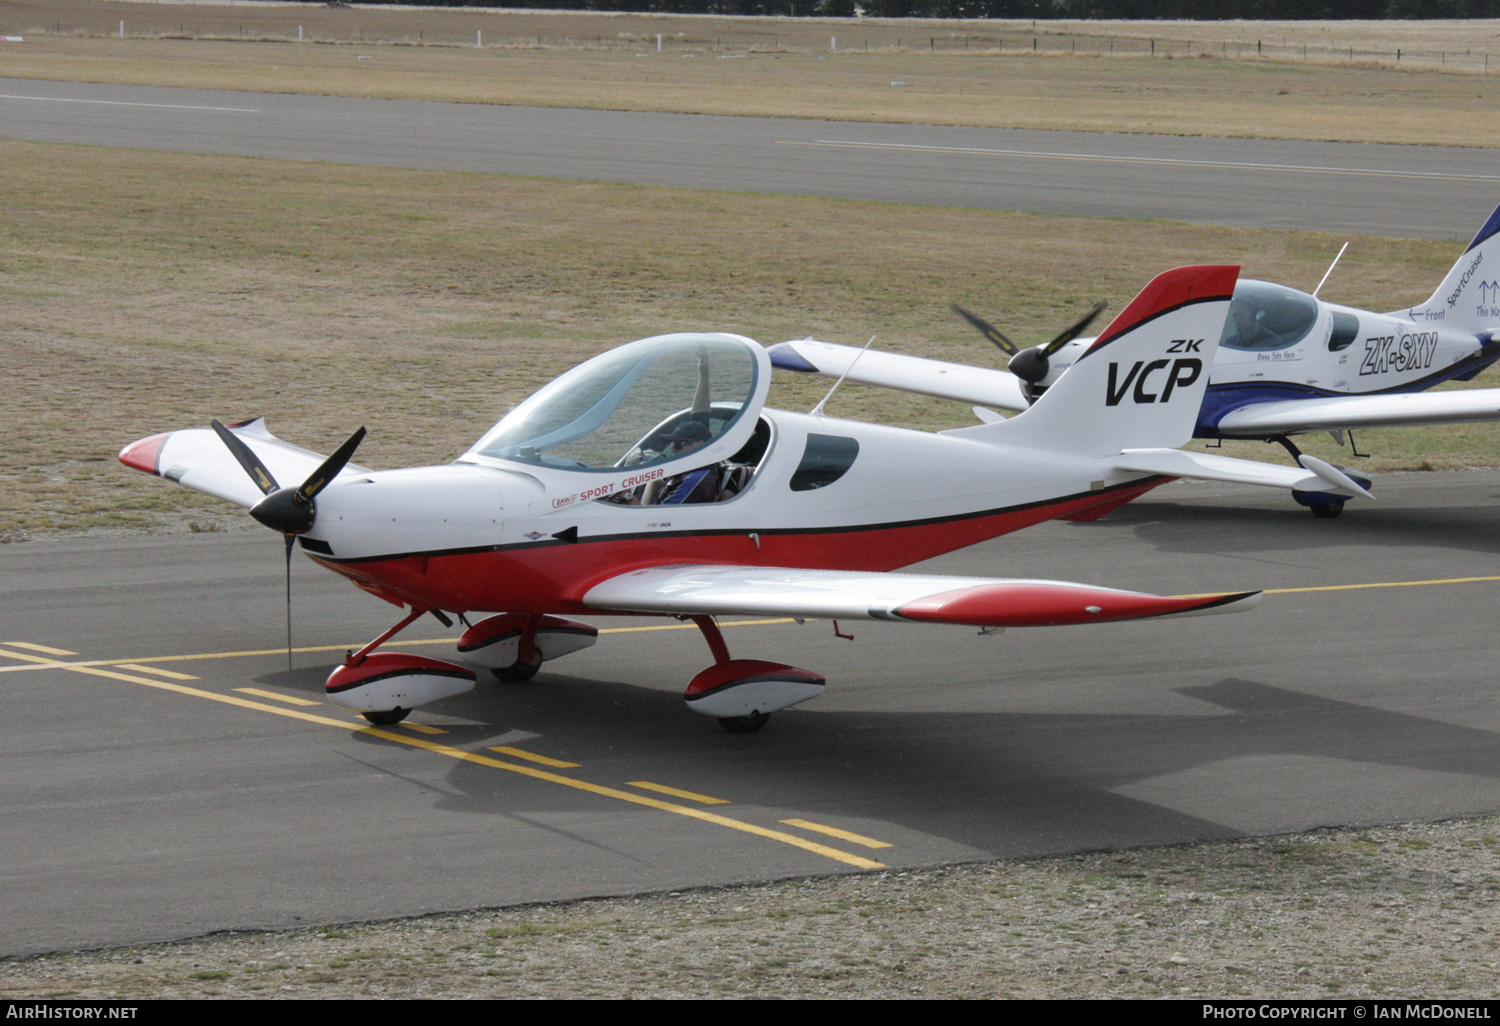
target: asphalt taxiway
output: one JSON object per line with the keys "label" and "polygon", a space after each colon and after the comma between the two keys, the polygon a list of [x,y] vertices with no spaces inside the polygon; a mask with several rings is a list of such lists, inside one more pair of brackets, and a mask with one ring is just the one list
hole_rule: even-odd
{"label": "asphalt taxiway", "polygon": [[1154,218],[1261,228],[1301,229],[1385,236],[1468,240],[1500,197],[1493,149],[976,128],[510,106],[0,79],[0,138],[397,167],[503,173],[690,188],[751,191],[1103,217]]}
{"label": "asphalt taxiway", "polygon": [[[1500,595],[1500,471],[1382,475],[1376,503],[1352,503],[1339,520],[1316,520],[1274,492],[1174,483],[1094,524],[1049,523],[923,564],[931,572],[1063,578],[1172,594],[1268,588],[1262,607],[1245,615],[976,636],[972,629],[859,623],[846,642],[826,623],[757,622],[725,628],[734,655],[782,659],[828,675],[824,697],[776,715],[759,735],[733,736],[683,707],[681,687],[710,657],[698,633],[675,623],[602,618],[599,645],[551,664],[529,685],[482,684],[476,692],[416,711],[406,725],[378,730],[321,700],[320,684],[345,648],[370,639],[400,614],[300,558],[295,561],[296,666],[286,670],[279,539],[268,532],[32,541],[0,546],[0,685],[8,715],[0,776],[0,872],[8,912],[0,923],[0,955],[166,939],[228,928],[278,928],[467,908],[987,858],[1161,844],[1347,824],[1438,818],[1500,811],[1500,647],[1492,623]],[[391,646],[441,656],[454,636],[429,620]]]}

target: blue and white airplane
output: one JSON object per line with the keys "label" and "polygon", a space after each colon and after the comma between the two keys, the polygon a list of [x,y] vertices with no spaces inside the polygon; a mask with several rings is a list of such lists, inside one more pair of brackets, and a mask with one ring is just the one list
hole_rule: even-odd
{"label": "blue and white airplane", "polygon": [[[1500,389],[1426,391],[1446,381],[1469,381],[1500,357],[1500,207],[1496,208],[1426,303],[1382,314],[1346,307],[1285,286],[1242,278],[1237,283],[1194,432],[1195,438],[1260,440],[1282,444],[1296,461],[1301,455],[1290,436],[1327,430],[1343,445],[1345,432],[1366,428],[1500,420]],[[803,339],[770,347],[773,366],[971,403],[982,422],[1000,419],[997,410],[1022,411],[1062,376],[1094,340],[1080,335],[1103,305],[1047,344],[1024,349],[976,316],[954,308],[1011,357],[1007,372]],[[1127,393],[1135,404],[1147,402],[1165,389],[1165,359],[1121,368],[1105,385],[1111,404]],[[1337,516],[1345,497],[1330,492],[1293,492],[1294,498],[1320,516]],[[1353,473],[1349,475],[1368,489],[1368,479]]]}

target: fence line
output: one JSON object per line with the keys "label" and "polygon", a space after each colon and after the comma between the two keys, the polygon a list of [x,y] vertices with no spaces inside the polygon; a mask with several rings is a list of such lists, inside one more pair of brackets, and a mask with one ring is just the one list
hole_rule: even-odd
{"label": "fence line", "polygon": [[[1272,63],[1296,62],[1364,66],[1418,67],[1484,73],[1490,71],[1490,54],[1473,50],[1422,50],[1400,47],[1385,49],[1343,45],[1241,40],[1186,40],[1155,37],[1116,37],[1018,32],[923,34],[917,37],[861,32],[841,37],[836,52],[844,56],[893,53],[944,56],[1057,56],[1178,59],[1256,60]],[[480,36],[471,26],[456,26],[450,31],[426,28],[408,32],[367,32],[363,23],[348,27],[340,34],[305,30],[305,26],[189,25],[184,18],[169,26],[132,27],[129,20],[115,24],[65,26],[57,19],[49,26],[0,22],[0,35],[141,39],[174,39],[260,43],[298,43],[327,45],[477,47]],[[663,34],[660,45],[653,36],[501,35],[492,28],[483,49],[576,49],[633,52],[710,53],[828,53],[828,35],[800,39],[788,33],[723,33],[693,37],[683,33]]]}

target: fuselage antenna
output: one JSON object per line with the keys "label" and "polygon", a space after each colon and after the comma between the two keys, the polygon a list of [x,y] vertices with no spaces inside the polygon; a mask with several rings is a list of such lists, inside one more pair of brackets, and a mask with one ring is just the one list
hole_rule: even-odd
{"label": "fuselage antenna", "polygon": [[876,338],[873,334],[865,345],[855,357],[823,398],[809,413],[813,416],[823,416],[824,406],[841,384]]}
{"label": "fuselage antenna", "polygon": [[1312,291],[1311,295],[1316,297],[1319,291],[1326,282],[1350,243],[1346,241],[1332,262],[1315,289]]}

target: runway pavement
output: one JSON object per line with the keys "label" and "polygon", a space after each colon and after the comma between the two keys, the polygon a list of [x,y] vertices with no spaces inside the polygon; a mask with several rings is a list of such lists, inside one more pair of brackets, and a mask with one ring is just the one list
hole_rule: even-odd
{"label": "runway pavement", "polygon": [[1500,176],[1492,149],[1401,146],[995,129],[523,107],[0,79],[0,138],[402,167],[505,173],[705,189],[741,190],[1103,217],[1158,218],[1259,228],[1303,229],[1389,236],[1468,240],[1500,197]]}
{"label": "runway pavement", "polygon": [[[779,658],[827,674],[827,695],[776,715],[759,735],[733,736],[683,707],[681,688],[710,658],[696,631],[676,624],[604,619],[599,646],[548,665],[532,684],[494,685],[416,712],[407,725],[377,730],[321,700],[320,683],[345,649],[370,639],[400,614],[300,558],[295,563],[296,667],[288,673],[282,643],[281,540],[268,532],[38,541],[0,545],[0,692],[9,715],[0,773],[0,874],[8,912],[0,923],[0,954],[167,939],[223,929],[296,926],[516,903],[957,861],[1494,812],[1500,808],[1500,695],[1494,609],[1500,599],[1500,471],[1381,476],[1378,503],[1351,503],[1341,519],[1317,521],[1277,492],[1172,484],[1094,524],[1050,523],[921,565],[930,571],[1063,578],[1170,593],[1272,588],[1260,609],[1240,616],[1024,631],[984,638],[965,628],[858,623],[846,642],[825,623],[757,623],[725,629],[735,656]],[[443,656],[452,634],[428,620],[391,647]]]}

